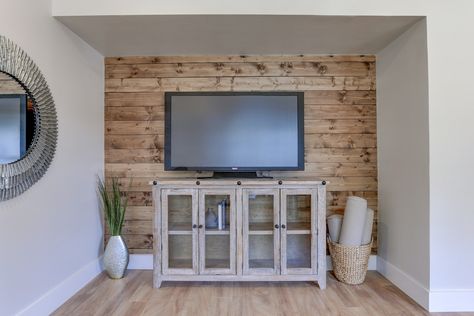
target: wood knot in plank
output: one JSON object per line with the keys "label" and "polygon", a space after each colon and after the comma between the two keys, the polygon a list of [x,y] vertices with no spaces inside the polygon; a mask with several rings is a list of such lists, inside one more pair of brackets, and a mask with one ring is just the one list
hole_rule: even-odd
{"label": "wood knot in plank", "polygon": [[291,62],[284,62],[280,63],[280,67],[286,74],[287,72],[287,74],[292,72],[293,68],[293,63]]}
{"label": "wood knot in plank", "polygon": [[153,142],[153,148],[151,149],[159,149],[161,147],[160,144],[160,140],[158,135],[154,137]]}
{"label": "wood knot in plank", "polygon": [[176,68],[176,73],[180,74],[184,74],[182,73],[184,72],[182,68],[183,66],[183,64],[181,63],[177,63]]}
{"label": "wood knot in plank", "polygon": [[257,63],[256,66],[257,70],[261,73],[259,74],[264,74],[266,72],[267,68],[263,63]]}
{"label": "wood knot in plank", "polygon": [[345,102],[347,98],[347,91],[343,90],[338,92],[338,101],[341,103],[345,103]]}
{"label": "wood knot in plank", "polygon": [[313,62],[313,67],[316,68],[317,72],[322,75],[326,74],[328,72],[328,68],[327,65],[323,64],[319,62],[315,62],[314,64]]}
{"label": "wood knot in plank", "polygon": [[139,70],[137,66],[132,66],[131,76],[129,77],[134,77],[138,76],[139,72]]}
{"label": "wood knot in plank", "polygon": [[231,66],[231,71],[233,71],[236,75],[238,74],[242,74],[243,72],[241,68],[239,67],[236,68],[232,67]]}
{"label": "wood knot in plank", "polygon": [[222,63],[215,63],[215,69],[218,71],[222,71],[224,68],[224,64]]}

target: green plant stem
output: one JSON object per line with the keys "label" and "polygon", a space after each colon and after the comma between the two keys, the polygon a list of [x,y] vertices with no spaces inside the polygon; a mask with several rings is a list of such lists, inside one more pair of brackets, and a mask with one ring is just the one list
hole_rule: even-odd
{"label": "green plant stem", "polygon": [[112,236],[117,236],[121,235],[123,225],[128,202],[127,198],[123,196],[122,191],[121,193],[119,183],[117,178],[112,178],[110,183],[105,182],[99,176],[98,181],[98,191],[101,203],[107,225]]}

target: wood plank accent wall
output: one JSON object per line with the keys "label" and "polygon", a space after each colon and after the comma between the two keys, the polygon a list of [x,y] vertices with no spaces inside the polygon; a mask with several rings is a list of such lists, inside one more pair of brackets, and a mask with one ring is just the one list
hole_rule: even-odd
{"label": "wood plank accent wall", "polygon": [[11,77],[9,75],[0,72],[0,94],[23,94],[26,92],[25,91],[21,85]]}
{"label": "wood plank accent wall", "polygon": [[[105,177],[118,176],[130,200],[123,233],[132,253],[152,253],[153,242],[152,229],[152,194],[148,181],[165,176],[196,176],[195,172],[164,172],[163,156],[164,134],[164,91],[305,91],[305,172],[273,172],[274,175],[295,176],[310,176],[330,181],[327,194],[328,212],[343,213],[347,196],[356,195],[366,198],[370,207],[377,211],[377,178],[375,57],[371,55],[355,56],[299,56],[178,56],[105,58]],[[375,223],[374,233],[376,237],[377,227]],[[373,252],[378,248],[375,241]]]}

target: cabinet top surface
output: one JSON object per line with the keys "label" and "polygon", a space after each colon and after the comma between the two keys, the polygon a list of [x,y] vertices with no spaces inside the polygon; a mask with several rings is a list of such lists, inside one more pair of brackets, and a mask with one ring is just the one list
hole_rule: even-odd
{"label": "cabinet top surface", "polygon": [[173,178],[160,178],[150,182],[150,185],[167,186],[179,185],[180,186],[279,186],[290,185],[311,186],[324,185],[329,183],[323,180],[311,178],[255,178],[254,179],[244,178],[215,179],[209,178],[204,179],[192,178]]}

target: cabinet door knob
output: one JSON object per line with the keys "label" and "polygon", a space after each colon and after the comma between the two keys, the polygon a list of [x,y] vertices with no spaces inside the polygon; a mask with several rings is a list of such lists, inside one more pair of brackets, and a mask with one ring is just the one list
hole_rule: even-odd
{"label": "cabinet door knob", "polygon": [[192,227],[193,229],[197,228],[197,224],[193,224]]}
{"label": "cabinet door knob", "polygon": [[196,181],[196,185],[200,185],[200,181]]}
{"label": "cabinet door knob", "polygon": [[285,226],[287,225],[283,224],[280,226],[284,229],[287,227]]}
{"label": "cabinet door knob", "polygon": [[199,228],[203,228],[203,225],[201,224],[200,223]]}
{"label": "cabinet door knob", "polygon": [[241,181],[237,181],[237,185],[241,185]]}
{"label": "cabinet door knob", "polygon": [[279,225],[277,224],[276,223],[274,227],[277,229],[279,228]]}
{"label": "cabinet door knob", "polygon": [[280,179],[278,182],[279,185],[282,185],[283,183],[282,179],[281,181]]}

